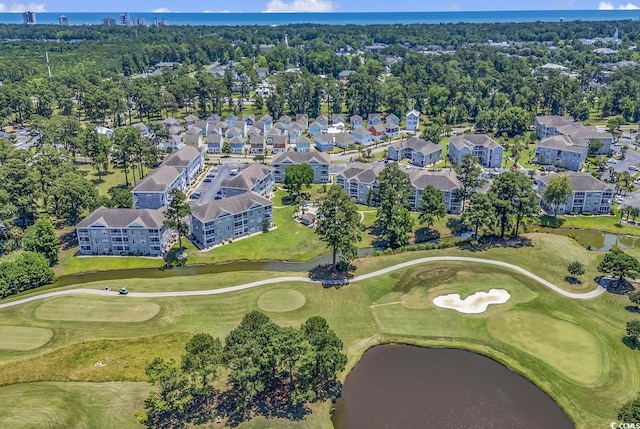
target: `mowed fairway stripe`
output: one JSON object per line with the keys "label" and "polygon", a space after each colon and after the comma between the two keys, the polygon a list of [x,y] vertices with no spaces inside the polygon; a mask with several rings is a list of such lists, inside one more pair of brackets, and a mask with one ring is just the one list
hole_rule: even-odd
{"label": "mowed fairway stripe", "polygon": [[[571,299],[586,300],[595,298],[606,292],[605,288],[599,286],[591,292],[579,293],[568,292],[546,280],[518,266],[504,262],[480,258],[453,256],[438,256],[421,258],[391,266],[374,272],[354,277],[350,282],[355,282],[386,274],[393,271],[424,263],[444,261],[471,262],[498,266],[516,271],[538,282],[559,294]],[[217,289],[190,291],[158,292],[130,292],[126,297],[154,298],[200,296],[221,294],[243,290],[265,285],[284,282],[296,282],[319,283],[306,277],[280,277]],[[107,296],[117,296],[119,292],[81,288],[50,292],[6,303],[0,305],[0,309],[48,298],[66,295],[79,294],[89,294]]]}

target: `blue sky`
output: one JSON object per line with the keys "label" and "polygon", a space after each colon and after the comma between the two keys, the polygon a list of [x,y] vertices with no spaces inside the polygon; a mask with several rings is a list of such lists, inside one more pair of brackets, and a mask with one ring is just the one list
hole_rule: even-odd
{"label": "blue sky", "polygon": [[640,0],[520,0],[516,2],[512,0],[420,0],[405,0],[398,2],[378,0],[216,0],[143,0],[136,2],[129,0],[106,0],[102,1],[82,0],[38,0],[31,2],[15,2],[0,0],[0,12],[21,12],[25,10],[57,12],[94,12],[111,11],[148,12],[220,12],[224,11],[245,12],[284,12],[307,11],[323,12],[338,11],[343,12],[366,11],[442,11],[505,10],[588,9],[640,9]]}

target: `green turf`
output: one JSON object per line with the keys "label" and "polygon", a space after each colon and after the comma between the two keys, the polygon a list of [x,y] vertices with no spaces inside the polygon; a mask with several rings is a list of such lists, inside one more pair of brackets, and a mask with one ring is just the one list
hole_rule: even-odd
{"label": "green turf", "polygon": [[38,307],[35,313],[36,317],[43,320],[77,321],[88,322],[142,322],[150,319],[157,315],[160,310],[160,305],[149,302],[137,302],[126,297],[108,297],[97,299],[93,298],[63,297],[48,300]]}
{"label": "green turf", "polygon": [[[615,418],[615,409],[640,391],[640,353],[629,349],[621,342],[626,322],[634,316],[624,309],[628,304],[627,297],[607,294],[590,301],[570,300],[523,276],[509,270],[480,264],[438,262],[403,269],[338,289],[324,288],[316,284],[290,282],[262,286],[229,294],[159,299],[126,297],[126,302],[159,304],[162,310],[152,319],[134,324],[115,321],[109,324],[37,319],[36,314],[43,302],[32,302],[0,311],[0,326],[46,327],[54,332],[52,339],[39,349],[31,351],[0,350],[0,385],[47,381],[73,381],[112,382],[145,380],[144,367],[153,356],[180,358],[185,343],[193,333],[204,332],[222,338],[237,325],[246,312],[258,309],[259,298],[268,292],[286,289],[305,295],[305,304],[296,310],[268,314],[279,325],[300,326],[309,316],[324,316],[342,340],[349,360],[342,379],[368,347],[381,343],[398,342],[427,346],[464,348],[490,356],[529,378],[550,394],[569,414],[579,428],[607,427]],[[530,234],[532,246],[478,250],[450,249],[426,252],[411,252],[381,257],[371,257],[356,261],[358,275],[415,258],[449,254],[501,260],[519,265],[568,290],[582,292],[593,289],[597,263],[603,254],[588,251],[569,238],[544,234]],[[216,288],[286,273],[257,272],[155,279],[136,279],[108,282],[112,288],[123,286],[133,291]],[[513,296],[506,304],[490,306],[484,314],[466,315],[433,306],[430,297],[448,293],[464,295],[501,286]],[[564,338],[545,331],[559,326],[578,327],[596,339],[596,349],[590,352],[600,357],[600,369],[596,360],[572,354],[556,343]],[[490,330],[491,319],[511,318],[513,314],[532,314],[544,316],[544,322],[522,328],[523,338],[501,338]],[[313,409],[318,412],[300,422],[257,419],[242,426],[248,428],[284,427],[300,429],[328,427],[328,404]],[[580,260],[588,267],[581,286],[565,283],[566,263]],[[73,405],[86,418],[80,398],[57,404],[51,412],[62,419]],[[14,395],[26,405],[40,400],[39,389],[25,390]],[[11,427],[10,416],[0,399],[0,427]],[[567,356],[573,357],[575,368],[573,372],[560,365],[568,365]],[[103,288],[104,281],[82,286]],[[105,297],[81,297],[102,303]],[[587,375],[576,382],[578,368]],[[135,395],[125,396],[130,401],[135,401]],[[544,349],[533,349],[534,342]],[[100,360],[105,366],[95,365]],[[589,341],[577,338],[583,344]]]}
{"label": "green turf", "polygon": [[263,293],[258,299],[257,306],[262,310],[266,312],[285,312],[297,310],[303,306],[306,300],[304,295],[296,290],[288,289],[276,289]]}
{"label": "green turf", "polygon": [[540,359],[577,382],[583,384],[592,384],[599,380],[603,367],[599,344],[596,338],[589,332],[575,324],[527,311],[514,311],[495,315],[489,321],[489,331],[492,336],[504,342],[515,346]]}
{"label": "green turf", "polygon": [[0,387],[0,420],[3,428],[20,429],[78,429],[109,428],[141,428],[134,416],[134,411],[143,409],[142,402],[149,388],[146,383],[86,383],[43,382]]}
{"label": "green turf", "polygon": [[53,335],[53,333],[50,329],[33,327],[15,326],[0,326],[0,350],[8,350],[27,351],[36,349],[47,343]]}

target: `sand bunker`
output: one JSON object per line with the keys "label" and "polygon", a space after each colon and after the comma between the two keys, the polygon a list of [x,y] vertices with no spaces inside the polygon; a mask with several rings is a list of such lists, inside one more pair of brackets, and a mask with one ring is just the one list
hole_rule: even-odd
{"label": "sand bunker", "polygon": [[432,302],[437,306],[443,308],[452,309],[462,313],[471,314],[479,314],[485,312],[489,304],[502,304],[507,302],[510,298],[510,294],[505,289],[492,289],[488,292],[481,291],[469,296],[462,301],[459,294],[451,294],[435,297]]}

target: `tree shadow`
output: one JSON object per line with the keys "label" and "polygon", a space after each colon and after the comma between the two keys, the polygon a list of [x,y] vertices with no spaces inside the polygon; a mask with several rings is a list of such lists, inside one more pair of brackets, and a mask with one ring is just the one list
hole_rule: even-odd
{"label": "tree shadow", "polygon": [[640,308],[639,306],[629,305],[627,306],[625,306],[625,310],[626,310],[632,313],[640,313]]}
{"label": "tree shadow", "polygon": [[60,236],[60,240],[61,248],[64,250],[68,250],[74,247],[78,246],[77,236],[74,231],[70,231]]}
{"label": "tree shadow", "polygon": [[616,278],[607,277],[603,276],[599,276],[594,279],[598,285],[604,288],[610,293],[617,295],[625,295],[636,290],[634,286],[631,283],[624,279],[621,281]]}
{"label": "tree shadow", "polygon": [[626,346],[632,350],[636,350],[640,349],[640,346],[636,340],[627,336],[626,336],[622,338],[622,343]]}
{"label": "tree shadow", "polygon": [[485,236],[475,240],[465,241],[461,242],[458,246],[459,248],[473,252],[481,252],[493,248],[513,248],[532,247],[533,245],[531,239],[522,236],[516,237],[505,237],[503,238],[491,236]]}
{"label": "tree shadow", "polygon": [[415,242],[416,244],[428,242],[432,241],[437,240],[441,237],[441,233],[439,231],[432,229],[428,227],[424,227],[422,228],[418,228],[415,232]]}
{"label": "tree shadow", "polygon": [[544,215],[545,216],[540,216],[539,220],[540,222],[540,226],[554,228],[562,227],[566,220],[562,218],[556,218],[552,216]]}
{"label": "tree shadow", "polygon": [[565,279],[565,281],[572,285],[582,285],[582,281],[579,279],[575,277],[571,276],[566,276]]}

